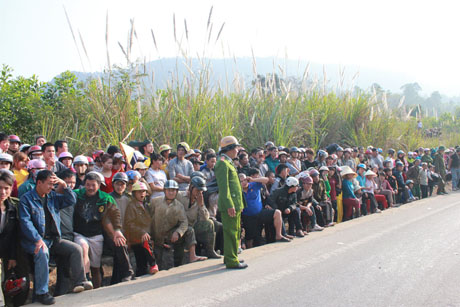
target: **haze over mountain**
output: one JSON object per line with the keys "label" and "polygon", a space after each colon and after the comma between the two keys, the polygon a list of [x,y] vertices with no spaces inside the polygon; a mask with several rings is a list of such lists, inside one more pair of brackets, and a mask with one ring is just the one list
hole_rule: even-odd
{"label": "haze over mountain", "polygon": [[[414,78],[406,74],[369,68],[364,68],[353,65],[343,66],[336,64],[328,64],[324,65],[317,63],[310,63],[304,60],[289,60],[270,58],[256,58],[256,68],[257,74],[264,75],[272,73],[276,73],[280,76],[293,77],[302,77],[308,65],[309,79],[316,79],[323,81],[325,72],[329,87],[334,87],[343,81],[343,88],[351,88],[355,85],[365,89],[370,87],[372,84],[377,83],[384,89],[394,92],[399,92],[402,85],[410,82],[414,82]],[[248,57],[244,57],[233,59],[208,59],[204,60],[211,71],[211,82],[218,82],[224,86],[228,80],[230,84],[237,74],[249,82],[255,78],[254,71],[253,59]],[[188,69],[183,58],[165,58],[145,63],[146,69],[145,73],[151,77],[152,72],[154,72],[154,84],[156,88],[164,88],[167,81],[171,79],[171,73],[180,77],[188,74]],[[204,68],[198,58],[191,59],[192,64],[191,68],[195,73]],[[94,73],[74,72],[81,81],[91,76],[96,76],[98,72]]]}
{"label": "haze over mountain", "polygon": [[[251,81],[255,79],[254,68],[259,76],[275,73],[281,78],[292,77],[301,79],[308,66],[308,79],[317,80],[322,83],[326,74],[327,86],[334,89],[340,88],[344,90],[352,89],[356,86],[362,89],[368,89],[376,83],[381,91],[396,93],[396,97],[393,97],[393,105],[397,105],[402,94],[406,95],[405,105],[413,105],[418,104],[429,109],[434,113],[433,108],[436,108],[438,112],[451,111],[460,103],[460,97],[447,97],[424,83],[418,83],[414,77],[404,73],[364,67],[354,65],[342,66],[338,64],[326,64],[312,63],[302,60],[295,60],[271,58],[255,58],[255,67],[253,58],[247,57],[240,58],[210,59],[201,60],[194,58],[187,61],[183,58],[165,58],[149,62],[139,66],[139,73],[146,74],[142,81],[148,87],[152,87],[156,89],[166,88],[166,84],[172,80],[181,80],[190,74],[190,70],[197,74],[203,69],[210,71],[209,82],[212,86],[218,85],[225,91],[231,91],[233,82],[236,77],[247,86],[251,86]],[[74,72],[80,80],[104,74],[101,72],[89,73],[79,72]],[[407,95],[407,89],[402,89],[406,85],[414,85],[409,89],[411,94]]]}

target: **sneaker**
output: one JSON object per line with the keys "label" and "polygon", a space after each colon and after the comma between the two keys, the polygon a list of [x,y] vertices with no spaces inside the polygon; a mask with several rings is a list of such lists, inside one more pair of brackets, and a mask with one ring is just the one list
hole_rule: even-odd
{"label": "sneaker", "polygon": [[132,280],[132,276],[130,275],[128,276],[127,276],[121,279],[121,282],[128,282]]}
{"label": "sneaker", "polygon": [[83,285],[78,285],[74,287],[72,291],[74,293],[79,293],[84,291],[85,289]]}
{"label": "sneaker", "polygon": [[335,222],[330,222],[328,225],[327,223],[327,227],[333,227],[335,224]]}
{"label": "sneaker", "polygon": [[150,266],[149,270],[149,274],[153,275],[156,274],[159,270],[158,265],[156,264],[152,266]]}
{"label": "sneaker", "polygon": [[322,231],[325,229],[317,224],[313,227],[312,231]]}
{"label": "sneaker", "polygon": [[382,211],[380,209],[376,209],[375,213],[381,213]]}
{"label": "sneaker", "polygon": [[46,294],[36,295],[36,300],[42,304],[45,305],[50,305],[55,304],[55,298],[50,295],[49,293],[44,293]]}
{"label": "sneaker", "polygon": [[84,290],[91,290],[93,289],[93,285],[91,281],[84,281],[82,284],[84,288]]}

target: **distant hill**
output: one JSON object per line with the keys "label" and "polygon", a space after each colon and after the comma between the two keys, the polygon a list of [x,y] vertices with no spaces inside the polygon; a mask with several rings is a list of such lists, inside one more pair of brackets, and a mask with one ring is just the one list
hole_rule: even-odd
{"label": "distant hill", "polygon": [[[329,87],[335,87],[342,82],[344,88],[350,88],[354,85],[364,89],[369,88],[372,84],[377,83],[384,89],[394,92],[400,92],[401,85],[415,81],[409,76],[399,73],[368,68],[360,68],[356,66],[348,66],[342,67],[337,64],[330,64],[324,65],[316,63],[310,63],[309,68],[309,78],[323,81],[325,72]],[[206,59],[205,61],[211,71],[210,80],[211,84],[219,84],[224,88],[227,84],[231,85],[236,75],[244,79],[247,84],[255,78],[253,67],[253,59],[248,57],[243,57],[234,59]],[[149,86],[153,85],[157,88],[164,88],[169,80],[171,80],[172,74],[180,79],[189,74],[183,58],[165,58],[146,63],[146,72],[147,76],[143,81]],[[265,75],[274,72],[280,76],[293,77],[302,77],[308,64],[308,61],[300,61],[269,58],[256,58],[256,66],[257,74]],[[191,60],[191,70],[197,73],[204,67],[197,58]],[[101,72],[92,73],[74,72],[79,79],[82,80],[102,74]],[[340,73],[340,68],[343,72],[343,81]],[[152,71],[154,77],[152,82]]]}

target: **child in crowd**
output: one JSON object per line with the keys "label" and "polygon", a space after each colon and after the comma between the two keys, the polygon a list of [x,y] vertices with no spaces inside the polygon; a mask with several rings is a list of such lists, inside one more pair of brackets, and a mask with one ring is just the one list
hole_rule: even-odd
{"label": "child in crowd", "polygon": [[414,188],[414,184],[413,180],[410,180],[410,179],[406,181],[406,186],[409,188],[408,191],[409,198],[408,198],[407,202],[411,202],[419,199],[417,198],[419,197],[415,197],[412,192],[413,186]]}
{"label": "child in crowd", "polygon": [[367,201],[371,202],[370,203],[370,209],[371,213],[380,213],[380,210],[378,209],[378,205],[377,201],[375,197],[375,191],[377,187],[377,186],[373,179],[376,175],[373,171],[369,170],[364,173],[365,178],[365,185],[363,188],[363,201],[364,215],[368,214],[367,213]]}
{"label": "child in crowd", "polygon": [[428,165],[426,162],[422,162],[421,166],[422,168],[419,175],[419,179],[421,192],[421,197],[423,198],[427,198],[428,196],[429,183],[428,176]]}
{"label": "child in crowd", "polygon": [[144,203],[147,193],[147,186],[142,182],[136,182],[132,187],[132,195],[133,197],[126,210],[123,228],[125,233],[128,244],[134,252],[136,260],[136,276],[141,276],[148,273],[153,275],[158,272],[158,265],[156,264],[153,252],[153,243],[150,234],[151,216],[148,207],[148,203]]}

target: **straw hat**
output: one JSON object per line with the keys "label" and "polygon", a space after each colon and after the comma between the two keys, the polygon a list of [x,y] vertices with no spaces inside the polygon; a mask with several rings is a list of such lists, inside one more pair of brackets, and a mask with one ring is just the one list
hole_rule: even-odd
{"label": "straw hat", "polygon": [[373,171],[369,170],[365,172],[364,175],[365,176],[367,177],[368,176],[376,177],[377,176]]}
{"label": "straw hat", "polygon": [[346,175],[352,174],[354,179],[356,176],[357,178],[357,174],[348,166],[342,166],[341,169],[341,176],[344,177]]}
{"label": "straw hat", "polygon": [[133,169],[137,170],[138,169],[148,169],[148,167],[142,162],[138,162],[134,165]]}

